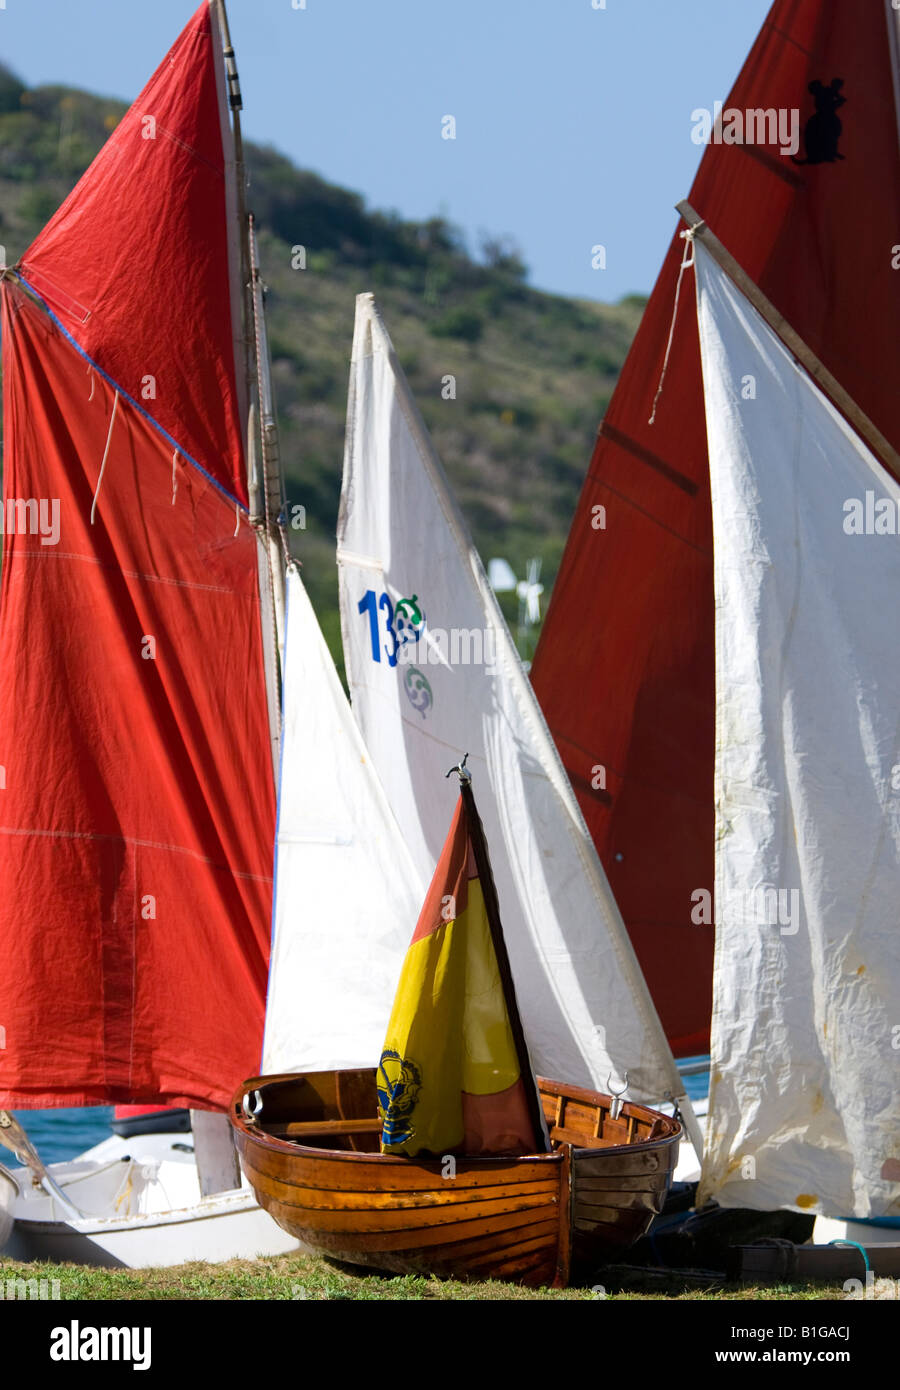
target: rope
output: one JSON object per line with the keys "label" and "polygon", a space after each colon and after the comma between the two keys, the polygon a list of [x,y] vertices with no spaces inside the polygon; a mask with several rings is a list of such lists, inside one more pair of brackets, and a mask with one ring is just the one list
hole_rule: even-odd
{"label": "rope", "polygon": [[53,324],[61,335],[91,367],[93,371],[123,398],[159,434],[171,445],[178,448],[180,455],[210,483],[230,504],[235,503],[246,511],[246,507],[211,473],[180,445],[177,441],[145,408],[140,402],[126,392],[117,381],[94,360],[77,341],[38,293],[18,271],[10,269],[9,273]]}
{"label": "rope", "polygon": [[237,502],[235,505],[235,517],[236,515],[235,529],[233,535],[235,538],[238,536],[240,523],[240,510]]}
{"label": "rope", "polygon": [[679,297],[682,280],[685,269],[694,264],[693,229],[688,229],[680,233],[681,237],[685,239],[685,250],[679,270],[676,286],[671,324],[661,373],[648,424],[653,425],[655,420],[657,405],[662,392],[673,340],[677,314]]}
{"label": "rope", "polygon": [[173,451],[172,460],[172,506],[176,504],[178,482],[177,481],[176,463],[178,455],[178,449]]}
{"label": "rope", "polygon": [[859,1251],[863,1258],[866,1273],[868,1274],[871,1269],[869,1258],[865,1247],[854,1241],[846,1239],[837,1239],[829,1242],[829,1246],[850,1247],[854,1248]]}
{"label": "rope", "polygon": [[[263,389],[266,366],[263,344],[264,307],[260,283],[254,218],[251,213],[248,217],[248,244],[251,279],[251,298],[258,394],[260,405],[260,455],[262,482],[264,525],[262,532],[268,594],[269,624],[275,691],[281,690],[281,657],[278,640],[278,626],[275,608],[275,584],[273,558],[269,541],[273,524],[280,527],[280,517],[272,518],[270,511],[270,473],[272,442],[262,418],[262,409],[265,393]],[[283,729],[283,711],[280,699],[276,699],[280,739]],[[281,545],[287,547],[286,535],[282,532]]]}
{"label": "rope", "polygon": [[94,525],[95,514],[97,503],[106,465],[112,438],[112,434],[117,412],[119,397],[119,393],[116,389],[113,405],[106,444],[93,498],[90,516],[90,524]]}
{"label": "rope", "polygon": [[91,390],[89,398],[89,403],[93,400],[95,391],[95,378],[92,366],[88,365],[88,375],[90,376],[91,384]]}
{"label": "rope", "polygon": [[[281,517],[279,517],[278,530],[282,548],[286,568],[290,567],[294,563],[289,544],[286,527]],[[298,570],[301,562],[297,561]]]}

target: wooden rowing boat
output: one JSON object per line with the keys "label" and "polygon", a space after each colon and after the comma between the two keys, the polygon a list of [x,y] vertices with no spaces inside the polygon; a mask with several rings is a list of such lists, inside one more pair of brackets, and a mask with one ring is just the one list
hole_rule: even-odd
{"label": "wooden rowing boat", "polygon": [[258,1201],[283,1229],[317,1252],[345,1262],[391,1271],[461,1278],[496,1278],[534,1285],[585,1281],[599,1265],[613,1259],[642,1235],[663,1205],[677,1159],[681,1124],[656,1111],[627,1101],[613,1119],[611,1096],[538,1078],[540,1095],[551,1138],[551,1152],[512,1158],[445,1157],[428,1161],[381,1154],[374,1068],[275,1075],[250,1079],[237,1090],[230,1114],[243,1169]]}

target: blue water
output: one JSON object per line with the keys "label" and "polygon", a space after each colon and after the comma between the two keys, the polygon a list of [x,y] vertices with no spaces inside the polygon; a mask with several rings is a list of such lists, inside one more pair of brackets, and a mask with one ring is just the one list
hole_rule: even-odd
{"label": "blue water", "polygon": [[[87,1108],[64,1108],[13,1112],[46,1164],[70,1160],[111,1135],[110,1122],[113,1112],[112,1107],[91,1107]],[[0,1150],[0,1162],[15,1169],[17,1162],[8,1151]]]}
{"label": "blue water", "polygon": [[709,1090],[709,1065],[711,1060],[709,1054],[679,1058],[676,1065],[685,1066],[702,1062],[706,1064],[706,1070],[695,1075],[688,1076],[683,1078],[686,1094],[691,1101],[703,1100],[707,1097]]}
{"label": "blue water", "polygon": [[[113,1112],[111,1107],[90,1107],[20,1111],[14,1112],[45,1163],[70,1160],[110,1135],[110,1121]],[[685,1078],[685,1085],[688,1096],[693,1100],[705,1098],[708,1091],[708,1072]],[[15,1168],[16,1163],[11,1154],[0,1153],[0,1162]],[[709,1062],[709,1057],[682,1058],[683,1063],[703,1061]]]}

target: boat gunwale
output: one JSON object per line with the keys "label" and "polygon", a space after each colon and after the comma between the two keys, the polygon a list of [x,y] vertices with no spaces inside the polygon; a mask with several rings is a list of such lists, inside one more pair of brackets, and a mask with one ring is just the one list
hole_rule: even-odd
{"label": "boat gunwale", "polygon": [[[234,1093],[229,1113],[232,1126],[247,1139],[263,1147],[300,1157],[385,1164],[396,1166],[439,1169],[444,1160],[442,1156],[432,1158],[328,1148],[310,1145],[272,1135],[260,1126],[248,1124],[242,1106],[243,1097],[252,1090],[263,1091],[267,1086],[300,1080],[305,1076],[354,1069],[332,1068],[316,1072],[312,1070],[253,1077],[241,1083]],[[671,1147],[681,1139],[684,1127],[672,1116],[668,1116],[635,1102],[624,1102],[621,1114],[642,1118],[662,1119],[672,1130],[653,1139],[639,1139],[630,1143],[592,1147],[578,1145],[568,1140],[553,1151],[507,1156],[454,1155],[461,1163],[480,1167],[504,1167],[537,1162],[562,1163],[567,1145],[571,1150],[573,1166],[582,1158],[652,1152]],[[613,1097],[586,1088],[536,1077],[539,1089],[609,1109]]]}

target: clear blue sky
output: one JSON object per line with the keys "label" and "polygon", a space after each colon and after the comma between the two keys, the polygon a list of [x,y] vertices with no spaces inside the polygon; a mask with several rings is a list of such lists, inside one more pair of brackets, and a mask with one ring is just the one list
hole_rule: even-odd
{"label": "clear blue sky", "polygon": [[[702,150],[691,141],[691,111],[724,99],[767,12],[770,0],[606,0],[606,9],[592,9],[592,0],[307,0],[303,10],[290,0],[230,0],[229,9],[244,93],[246,134],[274,145],[298,163],[363,194],[369,203],[417,219],[440,213],[461,226],[474,248],[481,230],[513,236],[521,248],[535,286],[603,300],[650,289],[676,221],[673,204],[686,195]],[[132,100],[196,6],[193,0],[0,0],[0,57],[30,84],[60,82]],[[441,140],[441,117],[456,117],[457,140]],[[607,269],[591,269],[591,247],[606,246]]]}

